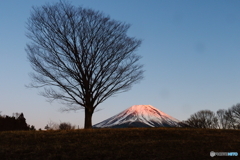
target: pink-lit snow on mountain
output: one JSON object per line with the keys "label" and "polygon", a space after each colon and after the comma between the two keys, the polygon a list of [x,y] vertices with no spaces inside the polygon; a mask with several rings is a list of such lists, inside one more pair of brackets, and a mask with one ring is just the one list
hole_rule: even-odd
{"label": "pink-lit snow on mountain", "polygon": [[180,121],[161,111],[154,107],[150,105],[135,105],[131,107],[118,114],[99,123],[93,126],[93,127],[100,128],[123,128],[132,126],[133,127],[179,127],[179,123]]}

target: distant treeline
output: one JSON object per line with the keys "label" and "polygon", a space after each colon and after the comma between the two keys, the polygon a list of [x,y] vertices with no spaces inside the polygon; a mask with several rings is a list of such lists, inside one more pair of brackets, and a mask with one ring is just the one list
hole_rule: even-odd
{"label": "distant treeline", "polygon": [[48,122],[48,123],[45,127],[44,129],[49,130],[74,130],[76,126],[71,124],[72,123],[66,122],[62,122],[59,124],[52,121]]}
{"label": "distant treeline", "polygon": [[186,121],[182,121],[180,124],[184,127],[202,128],[219,129],[240,129],[240,103],[239,103],[227,109],[219,109],[216,113],[212,111],[208,110],[202,110],[195,113],[190,116]]}
{"label": "distant treeline", "polygon": [[14,113],[13,116],[1,115],[0,116],[0,131],[6,131],[23,130],[35,130],[35,127],[33,125],[31,126],[26,123],[26,120],[23,113]]}

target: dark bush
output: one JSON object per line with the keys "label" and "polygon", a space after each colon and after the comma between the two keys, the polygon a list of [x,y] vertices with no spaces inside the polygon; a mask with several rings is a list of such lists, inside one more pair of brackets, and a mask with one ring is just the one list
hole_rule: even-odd
{"label": "dark bush", "polygon": [[64,123],[60,123],[59,128],[61,130],[68,130],[75,129],[75,126],[73,126],[69,123],[68,123],[62,122]]}

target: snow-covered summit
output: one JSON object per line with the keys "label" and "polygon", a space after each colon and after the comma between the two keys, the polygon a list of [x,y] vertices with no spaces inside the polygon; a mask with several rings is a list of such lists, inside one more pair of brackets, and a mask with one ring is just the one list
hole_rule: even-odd
{"label": "snow-covered summit", "polygon": [[93,127],[98,128],[116,128],[135,127],[178,127],[180,121],[161,111],[154,107],[150,105],[135,105],[131,107],[118,114],[103,121],[99,123],[94,125]]}

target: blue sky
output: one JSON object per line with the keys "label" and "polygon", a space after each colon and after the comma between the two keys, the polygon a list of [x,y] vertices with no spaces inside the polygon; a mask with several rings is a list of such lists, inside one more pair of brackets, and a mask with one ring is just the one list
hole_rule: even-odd
{"label": "blue sky", "polygon": [[[108,99],[97,107],[102,111],[94,113],[93,118],[93,124],[97,123],[116,114],[133,105],[144,104],[149,104],[170,115],[180,120],[186,120],[192,114],[200,110],[207,109],[211,110],[215,112],[219,109],[226,109],[240,102],[240,1],[236,0],[210,0],[197,0],[193,1],[177,0],[168,1],[156,0],[123,0],[119,1],[107,0],[70,0],[73,5],[91,8],[102,12],[114,19],[131,24],[128,35],[144,40],[137,52],[143,57],[140,62],[144,64],[145,78],[138,84],[134,85],[130,91],[122,93]],[[0,1],[0,111],[6,115],[12,115],[13,112],[23,112],[27,120],[27,123],[33,125],[37,128],[43,128],[50,120],[56,122],[69,122],[83,128],[84,120],[84,112],[81,110],[74,112],[60,112],[59,109],[64,106],[57,102],[48,103],[45,98],[37,94],[42,89],[28,89],[24,86],[31,82],[28,73],[32,71],[24,49],[28,40],[25,35],[26,30],[25,25],[26,20],[30,15],[31,7],[43,5],[47,2],[57,2],[56,0],[46,1],[38,1],[26,0],[22,1],[12,0]]]}

